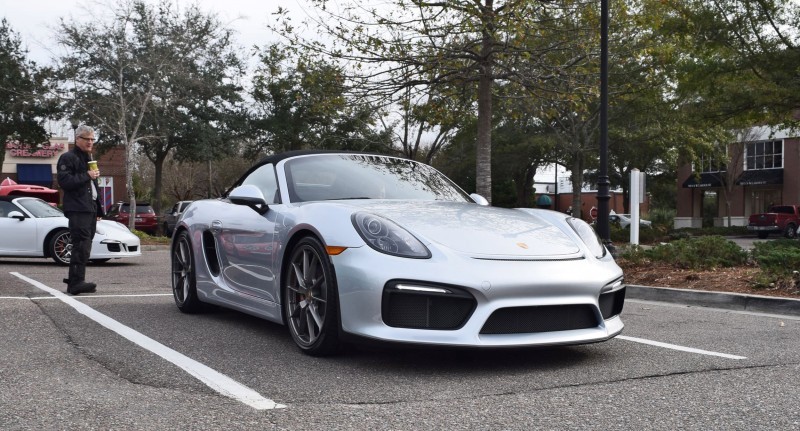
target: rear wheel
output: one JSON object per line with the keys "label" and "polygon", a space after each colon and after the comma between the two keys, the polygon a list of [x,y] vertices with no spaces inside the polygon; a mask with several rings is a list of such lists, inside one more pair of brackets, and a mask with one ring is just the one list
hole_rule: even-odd
{"label": "rear wheel", "polygon": [[336,353],[340,347],[338,336],[338,309],[336,285],[331,264],[321,242],[313,237],[305,237],[298,242],[291,252],[289,264],[286,268],[283,306],[289,331],[294,341],[303,352],[315,356],[324,356]]}
{"label": "rear wheel", "polygon": [[797,227],[793,224],[788,224],[785,228],[783,233],[786,238],[792,239],[796,237],[797,235],[796,230],[797,232]]}
{"label": "rear wheel", "polygon": [[188,232],[183,231],[173,246],[171,257],[172,277],[172,286],[174,299],[179,310],[185,313],[194,313],[201,310],[202,304],[198,297],[196,287],[196,276],[191,244]]}
{"label": "rear wheel", "polygon": [[65,266],[69,264],[72,252],[71,236],[68,230],[64,229],[56,232],[51,238],[48,245],[48,249],[49,255],[57,264]]}

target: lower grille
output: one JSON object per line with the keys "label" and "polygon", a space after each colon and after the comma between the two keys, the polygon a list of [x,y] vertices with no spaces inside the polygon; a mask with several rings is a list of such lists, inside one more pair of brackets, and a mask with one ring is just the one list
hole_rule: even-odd
{"label": "lower grille", "polygon": [[390,287],[384,290],[382,313],[384,322],[389,326],[394,327],[418,329],[447,330],[453,330],[462,327],[470,317],[476,306],[476,301],[471,295],[448,288],[448,293],[410,292],[397,290]]}
{"label": "lower grille", "polygon": [[503,308],[495,311],[486,322],[480,332],[482,334],[513,334],[561,331],[591,328],[597,327],[598,323],[593,306],[586,304],[571,305],[539,306]]}
{"label": "lower grille", "polygon": [[624,287],[615,291],[605,293],[600,295],[599,300],[599,305],[603,319],[608,319],[621,313],[623,308],[625,295],[625,289]]}
{"label": "lower grille", "polygon": [[106,243],[107,247],[110,252],[119,252],[121,251],[121,247],[119,243]]}

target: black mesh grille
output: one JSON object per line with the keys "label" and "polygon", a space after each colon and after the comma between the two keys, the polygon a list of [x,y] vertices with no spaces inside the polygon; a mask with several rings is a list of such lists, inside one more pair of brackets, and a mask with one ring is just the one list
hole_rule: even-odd
{"label": "black mesh grille", "polygon": [[624,287],[618,290],[600,295],[599,302],[601,313],[604,319],[606,319],[620,314],[623,308],[625,295],[625,289]]}
{"label": "black mesh grille", "polygon": [[592,306],[587,304],[573,305],[539,306],[505,308],[497,310],[491,315],[481,330],[481,334],[504,334],[533,333],[559,331],[591,328],[599,326]]}
{"label": "black mesh grille", "polygon": [[432,294],[412,292],[404,292],[393,290],[386,290],[384,296],[383,318],[387,326],[420,329],[436,329],[441,330],[456,329],[462,326],[468,319],[475,307],[475,301],[471,296],[450,294]]}
{"label": "black mesh grille", "polygon": [[110,243],[106,244],[109,251],[112,252],[119,252],[121,251],[121,247],[119,243]]}
{"label": "black mesh grille", "polygon": [[138,250],[138,246],[132,246],[128,247],[128,249],[130,252],[136,252]]}

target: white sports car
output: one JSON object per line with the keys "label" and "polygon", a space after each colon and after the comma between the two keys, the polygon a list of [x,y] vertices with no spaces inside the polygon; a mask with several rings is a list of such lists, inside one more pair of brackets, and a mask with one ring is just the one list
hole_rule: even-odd
{"label": "white sports car", "polygon": [[623,274],[588,223],[558,212],[534,209],[507,209],[491,207],[478,195],[470,196],[431,166],[404,159],[370,154],[314,151],[287,153],[267,157],[244,174],[223,198],[195,201],[178,221],[171,245],[172,285],[176,304],[182,312],[200,312],[205,302],[227,307],[287,325],[292,338],[302,351],[316,356],[334,353],[344,341],[371,341],[446,346],[501,347],[590,343],[610,339],[622,331],[621,313],[625,294]]}
{"label": "white sports car", "polygon": [[[0,196],[0,256],[27,257],[49,257],[59,264],[68,266],[71,254],[71,245],[68,221],[61,210],[38,198],[11,196]],[[90,261],[98,263],[118,258],[141,256],[140,239],[123,225],[112,221],[102,220],[97,223],[96,233],[93,239]]]}

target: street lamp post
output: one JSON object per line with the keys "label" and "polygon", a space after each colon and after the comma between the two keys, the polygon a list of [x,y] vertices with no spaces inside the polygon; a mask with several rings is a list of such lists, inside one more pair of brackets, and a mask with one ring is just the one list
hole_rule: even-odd
{"label": "street lamp post", "polygon": [[79,125],[79,121],[77,118],[71,117],[69,121],[70,121],[71,127],[73,131],[73,142],[75,141],[76,137],[76,130]]}
{"label": "street lamp post", "polygon": [[609,203],[610,199],[608,169],[608,23],[609,19],[608,6],[608,0],[601,0],[601,42],[600,65],[600,166],[597,197],[598,205],[598,216],[597,221],[598,233],[606,246],[612,251],[614,249],[610,239],[609,218]]}

